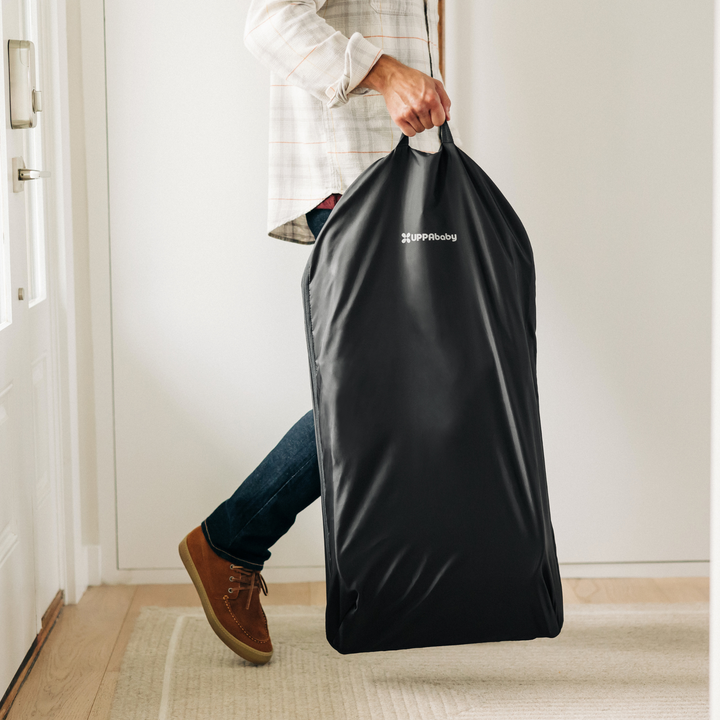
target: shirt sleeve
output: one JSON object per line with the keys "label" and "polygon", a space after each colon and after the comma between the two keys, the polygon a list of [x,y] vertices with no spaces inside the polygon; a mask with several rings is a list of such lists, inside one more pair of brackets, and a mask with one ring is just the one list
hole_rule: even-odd
{"label": "shirt sleeve", "polygon": [[303,88],[331,108],[347,103],[351,94],[366,94],[371,88],[356,88],[385,51],[370,42],[358,31],[348,38],[328,24],[317,12],[327,0],[251,0],[244,32],[244,44],[261,63],[289,83]]}

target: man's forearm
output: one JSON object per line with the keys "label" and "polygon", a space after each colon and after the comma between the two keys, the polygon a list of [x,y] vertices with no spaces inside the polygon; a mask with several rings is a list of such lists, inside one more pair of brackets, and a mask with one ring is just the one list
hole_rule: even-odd
{"label": "man's forearm", "polygon": [[298,86],[310,93],[330,109],[347,103],[353,88],[369,71],[384,51],[355,30],[349,38],[333,27],[317,13],[319,0],[252,0],[246,17],[244,42],[249,51],[285,83]]}

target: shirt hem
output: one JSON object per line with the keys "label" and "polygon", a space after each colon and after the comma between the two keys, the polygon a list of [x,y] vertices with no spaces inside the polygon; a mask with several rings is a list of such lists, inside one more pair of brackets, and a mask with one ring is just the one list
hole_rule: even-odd
{"label": "shirt hem", "polygon": [[[331,194],[344,192],[339,189],[331,189],[320,196],[317,200],[313,200],[314,204],[296,214],[294,214],[276,224],[267,230],[267,235],[272,238],[300,244],[309,245],[314,244],[316,240],[312,232],[307,224],[306,213],[313,209]],[[290,234],[287,229],[284,233],[282,229],[289,225],[297,229],[300,234]]]}

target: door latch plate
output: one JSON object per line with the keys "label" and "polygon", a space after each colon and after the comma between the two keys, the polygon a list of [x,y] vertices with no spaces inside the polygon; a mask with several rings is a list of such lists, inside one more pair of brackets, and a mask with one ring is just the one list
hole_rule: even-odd
{"label": "door latch plate", "polygon": [[42,96],[35,86],[36,81],[35,72],[35,48],[33,42],[22,40],[8,40],[9,81],[10,89],[10,114],[11,128],[16,129],[34,128],[37,124],[37,114],[42,108]]}

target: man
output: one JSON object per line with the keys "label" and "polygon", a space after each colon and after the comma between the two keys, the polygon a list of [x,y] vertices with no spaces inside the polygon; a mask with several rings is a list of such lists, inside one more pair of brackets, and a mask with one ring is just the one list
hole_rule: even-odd
{"label": "man", "polygon": [[[359,174],[394,148],[403,133],[414,139],[416,149],[435,153],[439,146],[438,126],[449,120],[450,103],[437,69],[439,57],[437,0],[251,0],[244,35],[245,46],[271,71],[268,236],[305,244],[314,242],[337,200]],[[312,409],[295,424],[235,492],[180,542],[179,553],[198,591],[209,622],[221,640],[240,656],[258,665],[268,662],[274,652],[259,594],[268,590],[260,572],[270,555],[269,548],[292,526],[298,513],[321,495]],[[456,128],[452,130],[456,145],[461,144]]]}

